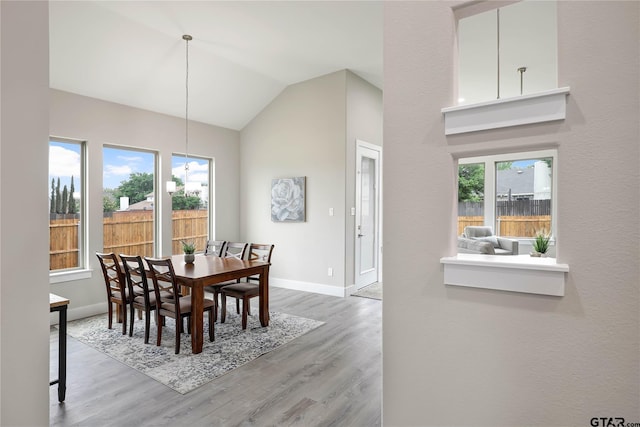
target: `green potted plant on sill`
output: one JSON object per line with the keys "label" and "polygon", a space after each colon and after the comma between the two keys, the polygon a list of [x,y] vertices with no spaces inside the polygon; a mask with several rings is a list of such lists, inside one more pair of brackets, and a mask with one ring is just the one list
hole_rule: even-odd
{"label": "green potted plant on sill", "polygon": [[536,257],[546,257],[549,247],[550,238],[551,238],[550,234],[545,231],[547,230],[541,230],[536,233],[535,239],[533,242],[533,252],[530,253],[531,256]]}
{"label": "green potted plant on sill", "polygon": [[184,259],[185,263],[189,264],[193,263],[195,259],[195,255],[194,255],[196,248],[196,247],[195,243],[191,242],[182,241],[182,246],[184,254]]}

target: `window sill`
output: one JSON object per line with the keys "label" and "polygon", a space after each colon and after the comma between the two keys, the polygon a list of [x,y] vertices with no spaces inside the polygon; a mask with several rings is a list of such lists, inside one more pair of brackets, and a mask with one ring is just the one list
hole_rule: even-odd
{"label": "window sill", "polygon": [[565,276],[569,269],[569,265],[557,263],[555,258],[538,258],[527,255],[507,256],[467,254],[459,254],[453,257],[445,257],[440,260],[444,267],[444,281],[446,285],[470,287],[555,296],[564,296]]}
{"label": "window sill", "polygon": [[525,95],[479,103],[445,108],[441,110],[445,119],[445,135],[449,135],[535,123],[566,119],[566,97],[569,93],[570,88],[566,87],[528,95]]}
{"label": "window sill", "polygon": [[50,284],[79,280],[91,278],[93,270],[89,269],[81,269],[77,270],[57,272],[50,273]]}

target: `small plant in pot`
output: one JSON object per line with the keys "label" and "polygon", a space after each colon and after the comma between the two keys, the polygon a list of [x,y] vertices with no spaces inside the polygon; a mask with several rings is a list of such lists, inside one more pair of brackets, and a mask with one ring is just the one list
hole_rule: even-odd
{"label": "small plant in pot", "polygon": [[549,242],[551,237],[549,233],[546,232],[546,230],[541,230],[536,233],[535,241],[534,239],[533,244],[533,252],[529,255],[536,257],[546,257],[547,252],[549,248]]}
{"label": "small plant in pot", "polygon": [[196,248],[195,243],[191,242],[182,241],[182,246],[184,254],[184,257],[185,263],[193,263],[195,259],[195,255],[194,255]]}

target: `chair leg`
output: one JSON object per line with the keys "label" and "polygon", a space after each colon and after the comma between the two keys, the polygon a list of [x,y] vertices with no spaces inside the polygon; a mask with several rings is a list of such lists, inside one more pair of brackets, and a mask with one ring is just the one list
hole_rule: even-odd
{"label": "chair leg", "polygon": [[[247,323],[247,317],[248,301],[249,301],[247,297],[244,297],[243,300],[242,320],[242,328],[243,330],[246,329]],[[239,299],[236,300],[239,301]]]}
{"label": "chair leg", "polygon": [[110,301],[109,300],[108,307],[108,329],[112,329],[113,307],[113,303]]}
{"label": "chair leg", "polygon": [[132,337],[133,333],[134,324],[135,316],[135,309],[133,305],[134,304],[130,304],[130,319],[129,332],[129,336]]}
{"label": "chair leg", "polygon": [[219,300],[219,298],[220,290],[218,288],[214,288],[213,291],[213,299],[216,303],[217,304]]}
{"label": "chair leg", "polygon": [[159,346],[161,345],[162,332],[162,328],[164,324],[164,316],[161,316],[158,312],[157,319],[157,340],[156,345]]}
{"label": "chair leg", "polygon": [[248,298],[246,299],[247,311],[248,315],[251,315],[250,300],[250,298]]}
{"label": "chair leg", "polygon": [[226,297],[225,293],[221,293],[221,323],[225,323],[226,315]]}
{"label": "chair leg", "polygon": [[179,333],[178,328],[178,321],[182,327],[183,322],[181,321],[184,319],[180,318],[180,319],[176,319],[176,332],[175,337],[176,335],[175,344],[175,354],[179,354],[180,350],[180,341],[181,333]]}
{"label": "chair leg", "polygon": [[219,292],[214,288],[213,296],[214,306],[213,311],[214,309],[214,318],[216,322],[218,318],[218,294]]}
{"label": "chair leg", "polygon": [[127,318],[126,303],[125,305],[123,302],[121,311],[122,319],[122,335],[126,335],[127,331]]}
{"label": "chair leg", "polygon": [[239,298],[236,298],[236,308],[237,314],[240,314],[240,307],[239,302],[240,304]]}
{"label": "chair leg", "polygon": [[150,320],[151,312],[149,308],[146,308],[145,311],[145,344],[148,344],[149,342],[150,324]]}
{"label": "chair leg", "polygon": [[209,335],[210,341],[214,341],[214,320],[213,314],[215,306],[210,310],[209,311]]}

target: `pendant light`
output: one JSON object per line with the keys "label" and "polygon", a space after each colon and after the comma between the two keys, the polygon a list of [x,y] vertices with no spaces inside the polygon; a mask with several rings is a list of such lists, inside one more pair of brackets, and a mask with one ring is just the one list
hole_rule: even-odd
{"label": "pendant light", "polygon": [[[185,42],[186,61],[185,86],[185,161],[184,165],[185,171],[184,178],[184,193],[185,197],[194,196],[198,196],[201,190],[201,184],[198,182],[189,182],[188,178],[189,166],[188,160],[189,144],[189,42],[193,39],[191,35],[186,34],[181,37]],[[166,187],[167,192],[171,195],[176,191],[176,183],[173,181],[167,181]]]}

